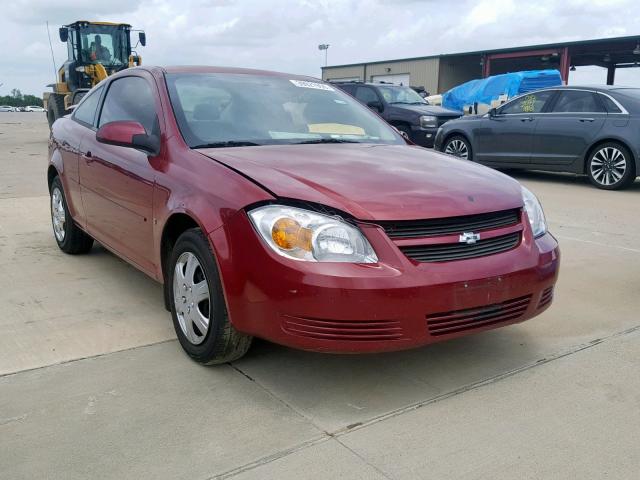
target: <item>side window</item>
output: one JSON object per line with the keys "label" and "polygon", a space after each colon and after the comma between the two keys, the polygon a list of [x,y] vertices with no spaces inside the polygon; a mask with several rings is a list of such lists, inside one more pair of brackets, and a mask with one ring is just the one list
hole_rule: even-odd
{"label": "side window", "polygon": [[372,88],[366,87],[359,87],[356,89],[356,93],[355,97],[360,101],[366,105],[370,102],[375,102],[379,100],[375,92]]}
{"label": "side window", "polygon": [[571,90],[567,90],[565,91],[561,91],[553,109],[553,112],[560,113],[604,113],[604,109],[597,100],[595,94],[589,91]]}
{"label": "side window", "polygon": [[108,89],[100,117],[99,126],[116,121],[135,121],[140,123],[145,129],[148,134],[152,133],[156,128],[157,119],[154,96],[150,86],[147,81],[140,77],[126,77],[113,81]]}
{"label": "side window", "polygon": [[97,109],[101,94],[104,88],[105,87],[101,86],[84,97],[73,113],[73,119],[77,120],[90,126],[95,126],[94,122]]}
{"label": "side window", "polygon": [[526,94],[518,98],[507,104],[500,109],[499,113],[504,114],[540,113],[543,109],[547,101],[551,98],[553,91],[543,91],[541,92]]}
{"label": "side window", "polygon": [[340,88],[347,93],[351,95],[354,95],[355,87],[356,86],[350,85],[340,85],[339,88]]}
{"label": "side window", "polygon": [[605,106],[607,112],[610,113],[622,113],[622,111],[610,97],[606,95],[600,94],[599,97],[601,99]]}

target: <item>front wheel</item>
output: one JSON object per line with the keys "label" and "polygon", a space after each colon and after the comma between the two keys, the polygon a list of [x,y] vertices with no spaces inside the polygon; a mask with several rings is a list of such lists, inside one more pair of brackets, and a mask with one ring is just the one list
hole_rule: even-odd
{"label": "front wheel", "polygon": [[636,175],[634,162],[630,152],[623,146],[614,142],[608,142],[597,147],[590,155],[587,162],[587,174],[592,184],[599,188],[609,190],[613,190],[625,188],[633,183]]}
{"label": "front wheel", "polygon": [[443,152],[450,155],[456,156],[460,158],[468,160],[472,160],[472,152],[471,147],[468,141],[463,137],[459,135],[455,135],[446,140],[443,148]]}
{"label": "front wheel", "polygon": [[411,131],[410,127],[403,125],[396,125],[395,127],[398,132],[407,140],[411,141]]}
{"label": "front wheel", "polygon": [[170,288],[170,306],[175,330],[180,343],[188,355],[197,362],[209,365],[225,363],[238,359],[246,353],[251,345],[252,337],[238,332],[230,322],[217,268],[211,248],[208,241],[200,229],[191,229],[182,234],[178,239],[170,256],[167,281]]}
{"label": "front wheel", "polygon": [[93,238],[80,229],[74,222],[70,215],[60,178],[56,176],[53,180],[50,189],[50,203],[52,223],[55,240],[59,248],[64,252],[70,254],[77,254],[89,252],[93,244]]}

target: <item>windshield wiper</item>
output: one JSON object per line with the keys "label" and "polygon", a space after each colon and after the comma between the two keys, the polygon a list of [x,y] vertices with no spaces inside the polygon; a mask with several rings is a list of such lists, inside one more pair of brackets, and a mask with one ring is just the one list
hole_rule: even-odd
{"label": "windshield wiper", "polygon": [[394,102],[390,102],[390,104],[399,104],[416,105],[420,105],[427,104],[424,102],[412,102],[400,101],[396,101]]}
{"label": "windshield wiper", "polygon": [[313,144],[334,143],[360,143],[360,142],[353,140],[344,139],[330,138],[323,138],[319,139],[314,139],[297,142],[293,143],[296,144]]}
{"label": "windshield wiper", "polygon": [[222,141],[218,142],[207,143],[198,145],[192,147],[193,149],[206,148],[215,148],[232,147],[255,146],[259,146],[263,144],[261,144],[249,141]]}

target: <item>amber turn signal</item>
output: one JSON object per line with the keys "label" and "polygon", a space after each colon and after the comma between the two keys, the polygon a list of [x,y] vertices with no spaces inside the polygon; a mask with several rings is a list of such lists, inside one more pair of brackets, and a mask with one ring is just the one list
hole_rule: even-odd
{"label": "amber turn signal", "polygon": [[272,239],[277,246],[285,250],[291,250],[298,248],[308,251],[312,251],[312,230],[303,227],[294,219],[285,217],[277,220],[272,227]]}

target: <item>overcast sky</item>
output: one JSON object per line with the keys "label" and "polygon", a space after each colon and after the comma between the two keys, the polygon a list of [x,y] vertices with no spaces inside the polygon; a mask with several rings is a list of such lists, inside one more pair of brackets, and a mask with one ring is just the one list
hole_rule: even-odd
{"label": "overcast sky", "polygon": [[[49,20],[57,68],[66,56],[66,48],[59,40],[57,30],[60,25],[80,19],[126,22],[147,32],[147,47],[138,49],[145,64],[202,64],[253,67],[318,76],[325,57],[316,47],[321,43],[329,43],[329,65],[555,42],[640,34],[640,10],[637,0],[545,0],[526,1],[506,0],[265,0],[7,0],[3,3],[0,36],[0,94],[6,94],[13,88],[39,95],[54,76],[45,23]],[[594,68],[572,72],[570,83],[604,83],[607,75],[603,69]],[[617,71],[616,83],[640,85],[640,68]]]}

